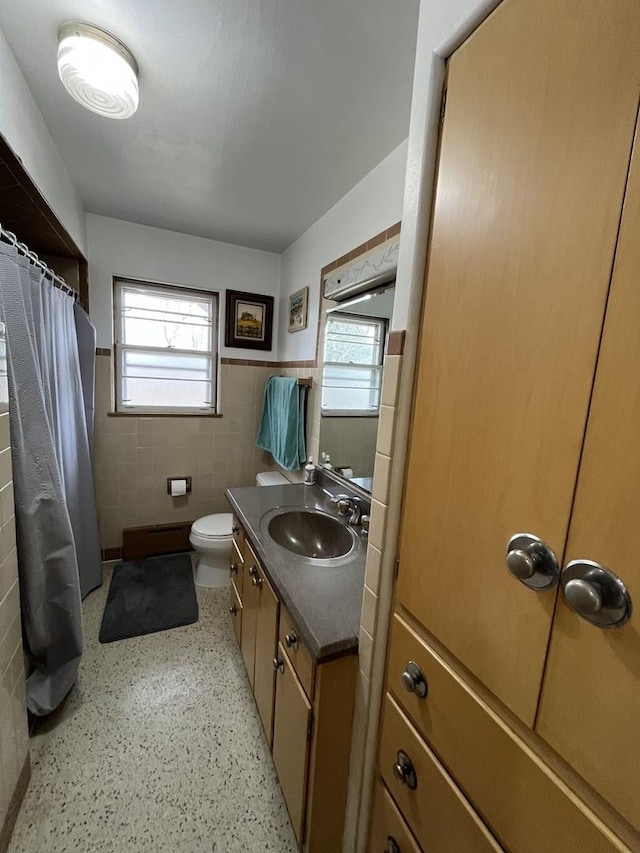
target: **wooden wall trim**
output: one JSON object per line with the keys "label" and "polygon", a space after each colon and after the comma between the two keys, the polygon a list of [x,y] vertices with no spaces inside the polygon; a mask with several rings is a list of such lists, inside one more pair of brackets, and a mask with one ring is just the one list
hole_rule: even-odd
{"label": "wooden wall trim", "polygon": [[0,853],[6,853],[17,817],[29,783],[31,772],[30,756],[28,752],[7,810],[0,832]]}

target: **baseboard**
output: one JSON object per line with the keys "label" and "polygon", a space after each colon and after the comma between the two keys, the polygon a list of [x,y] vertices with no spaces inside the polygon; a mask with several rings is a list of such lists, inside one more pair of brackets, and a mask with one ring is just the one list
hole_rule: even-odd
{"label": "baseboard", "polygon": [[108,548],[102,549],[101,553],[101,557],[103,562],[118,560],[122,559],[122,547],[116,547],[114,548]]}
{"label": "baseboard", "polygon": [[123,529],[123,537],[122,560],[140,560],[151,556],[192,550],[189,539],[192,521],[186,521]]}
{"label": "baseboard", "polygon": [[0,830],[0,853],[6,853],[17,817],[29,783],[31,773],[30,756],[28,752],[25,761],[9,804],[8,810]]}

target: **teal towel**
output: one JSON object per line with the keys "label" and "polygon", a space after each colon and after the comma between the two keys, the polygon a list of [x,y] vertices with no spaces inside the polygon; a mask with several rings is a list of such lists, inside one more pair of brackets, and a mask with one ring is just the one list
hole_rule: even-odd
{"label": "teal towel", "polygon": [[298,386],[296,378],[272,376],[266,382],[263,408],[256,445],[270,452],[277,463],[286,470],[298,470],[306,459],[305,436],[305,406],[307,386]]}

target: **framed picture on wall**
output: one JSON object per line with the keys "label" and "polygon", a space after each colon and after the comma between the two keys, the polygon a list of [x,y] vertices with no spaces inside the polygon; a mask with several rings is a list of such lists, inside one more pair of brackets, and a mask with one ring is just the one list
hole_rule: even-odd
{"label": "framed picture on wall", "polygon": [[272,333],[274,298],[268,295],[250,293],[231,290],[226,290],[225,346],[261,350],[270,350],[272,346]]}
{"label": "framed picture on wall", "polygon": [[289,311],[288,332],[295,332],[307,328],[308,287],[305,287],[289,295]]}

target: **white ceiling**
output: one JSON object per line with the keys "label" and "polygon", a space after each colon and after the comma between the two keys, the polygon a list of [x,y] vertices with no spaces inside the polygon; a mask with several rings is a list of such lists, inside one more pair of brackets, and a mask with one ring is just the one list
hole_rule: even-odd
{"label": "white ceiling", "polygon": [[[407,137],[419,0],[0,0],[0,24],[88,211],[234,243],[281,252]],[[117,122],[96,116],[75,103],[65,92],[56,73],[57,27],[69,19],[84,20],[109,30],[130,48],[140,67],[140,108],[133,118]]]}

